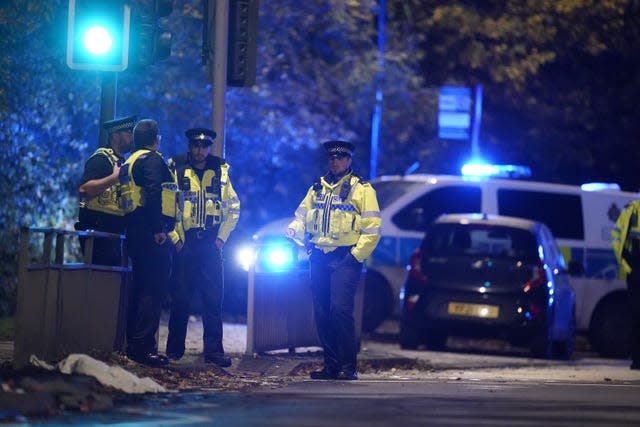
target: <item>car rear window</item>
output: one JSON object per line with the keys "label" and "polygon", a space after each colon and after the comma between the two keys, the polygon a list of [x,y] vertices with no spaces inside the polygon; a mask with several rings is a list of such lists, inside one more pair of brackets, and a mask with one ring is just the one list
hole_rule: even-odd
{"label": "car rear window", "polygon": [[520,259],[529,261],[538,258],[538,246],[535,236],[529,231],[512,227],[477,224],[434,224],[428,230],[423,241],[422,248],[429,257],[470,255],[477,256],[488,256],[496,258],[507,258]]}

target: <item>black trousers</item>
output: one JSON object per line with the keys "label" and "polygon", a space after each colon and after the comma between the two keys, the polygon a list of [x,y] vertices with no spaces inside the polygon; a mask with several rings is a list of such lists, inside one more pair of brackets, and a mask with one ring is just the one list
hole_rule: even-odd
{"label": "black trousers", "polygon": [[335,250],[326,254],[314,248],[310,256],[311,287],[314,313],[318,335],[324,351],[324,360],[325,368],[333,372],[342,371],[353,372],[357,370],[357,341],[354,316],[355,295],[362,271],[362,264],[352,257],[345,258],[352,247],[340,247]]}
{"label": "black trousers", "polygon": [[168,294],[168,287],[171,270],[173,248],[169,239],[161,246],[154,241],[153,232],[148,228],[137,224],[127,229],[127,244],[132,263],[133,277],[128,303],[127,320],[127,355],[141,355],[157,352],[157,345],[155,337],[158,330],[162,306]]}
{"label": "black trousers", "polygon": [[631,344],[631,358],[633,362],[640,363],[640,272],[636,272],[639,268],[635,268],[627,277],[627,284],[629,295],[631,326],[631,334],[630,338]]}
{"label": "black trousers", "polygon": [[195,235],[187,235],[185,244],[181,251],[175,255],[175,270],[172,282],[170,319],[168,327],[169,331],[166,352],[178,356],[184,356],[190,306],[194,292],[198,292],[202,299],[203,341],[204,355],[208,356],[224,354],[223,341],[222,305],[224,292],[222,251],[218,249],[215,243],[217,233],[207,232],[199,238]]}
{"label": "black trousers", "polygon": [[[101,237],[93,237],[93,251],[92,264],[111,266],[122,266],[122,247],[121,240]],[[84,253],[87,237],[79,237],[79,240],[82,252]],[[88,228],[76,222],[75,229],[78,230],[87,230]],[[105,231],[116,234],[120,234],[123,232],[117,231]],[[106,230],[97,230],[101,232]]]}

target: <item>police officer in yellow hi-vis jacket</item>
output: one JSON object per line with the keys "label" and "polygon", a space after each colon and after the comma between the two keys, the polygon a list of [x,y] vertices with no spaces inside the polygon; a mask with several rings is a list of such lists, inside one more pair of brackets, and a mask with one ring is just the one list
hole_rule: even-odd
{"label": "police officer in yellow hi-vis jacket", "polygon": [[375,190],[368,182],[353,173],[351,168],[354,145],[346,141],[332,140],[323,144],[328,156],[328,172],[311,186],[295,213],[295,219],[289,226],[286,235],[290,238],[306,242],[310,250],[310,269],[313,306],[317,330],[324,352],[324,368],[311,373],[311,379],[357,380],[357,342],[354,317],[354,307],[356,290],[359,283],[364,261],[370,256],[380,239],[381,218]]}
{"label": "police officer in yellow hi-vis jacket", "polygon": [[[125,160],[125,154],[129,152],[133,145],[133,132],[136,116],[129,116],[104,122],[102,127],[108,132],[108,146],[98,148],[85,163],[84,169],[79,190],[79,212],[78,221],[75,225],[75,230],[92,230],[124,235],[125,230],[124,213],[120,204],[120,194],[119,171]],[[106,265],[122,265],[121,240],[102,238],[94,239],[92,263]],[[81,238],[82,249],[84,250],[84,239]]]}
{"label": "police officer in yellow hi-vis jacket", "polygon": [[636,370],[640,369],[640,200],[632,202],[623,209],[618,218],[612,233],[612,246],[619,265],[620,278],[626,280],[629,296],[631,326],[630,331],[631,353],[632,364],[630,368]]}
{"label": "police officer in yellow hi-vis jacket", "polygon": [[184,202],[182,217],[176,228],[183,231],[185,242],[178,242],[171,296],[172,297],[166,353],[170,359],[179,360],[184,354],[190,304],[195,290],[200,292],[202,307],[204,361],[223,367],[231,366],[231,359],[225,356],[223,346],[222,300],[224,296],[222,249],[239,219],[240,203],[229,178],[229,166],[224,159],[210,154],[211,147],[216,137],[216,131],[204,128],[194,128],[185,132],[188,142],[188,154],[170,159],[174,164]]}
{"label": "police officer in yellow hi-vis jacket", "polygon": [[162,366],[168,363],[167,357],[157,353],[157,344],[155,338],[159,325],[162,305],[167,295],[171,266],[173,247],[167,233],[173,230],[178,213],[177,186],[175,175],[157,150],[161,139],[156,121],[149,119],[145,119],[138,122],[134,129],[134,142],[135,150],[120,169],[120,181],[122,185],[122,199],[123,207],[126,212],[126,241],[133,268],[133,279],[128,301],[126,350],[128,357],[137,362],[151,366]]}

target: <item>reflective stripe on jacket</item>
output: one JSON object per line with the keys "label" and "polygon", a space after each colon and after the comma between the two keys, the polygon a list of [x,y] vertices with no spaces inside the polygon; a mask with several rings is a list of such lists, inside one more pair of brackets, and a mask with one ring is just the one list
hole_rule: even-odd
{"label": "reflective stripe on jacket", "polygon": [[288,226],[296,231],[296,239],[304,241],[306,235],[310,235],[310,242],[325,252],[329,252],[340,246],[354,246],[350,253],[361,263],[370,256],[380,239],[381,218],[375,190],[368,182],[362,182],[359,177],[349,173],[334,184],[328,183],[323,177],[311,187],[295,212],[295,220]]}
{"label": "reflective stripe on jacket", "polygon": [[[120,182],[112,185],[99,194],[94,197],[81,197],[79,207],[116,216],[123,216],[125,213],[121,207],[121,203],[120,199],[121,195],[121,187]],[[111,148],[105,148],[103,147],[98,149],[92,154],[90,158],[98,155],[106,157],[112,167],[121,160],[120,159]]]}

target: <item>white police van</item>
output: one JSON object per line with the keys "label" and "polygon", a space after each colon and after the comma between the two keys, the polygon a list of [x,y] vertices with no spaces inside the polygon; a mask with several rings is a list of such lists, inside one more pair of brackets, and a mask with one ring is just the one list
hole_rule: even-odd
{"label": "white police van", "polygon": [[[617,278],[617,264],[612,250],[610,233],[621,210],[629,201],[638,198],[640,194],[620,191],[616,184],[588,184],[577,186],[492,177],[414,174],[403,176],[383,176],[370,181],[376,190],[383,220],[381,241],[367,263],[363,326],[363,330],[372,330],[390,314],[399,312],[399,292],[405,277],[407,263],[413,250],[418,247],[428,224],[443,213],[484,213],[526,218],[545,223],[552,231],[569,266],[570,280],[576,294],[576,330],[588,333],[592,347],[602,355],[610,357],[626,357],[629,353],[629,311],[626,294],[626,284]],[[259,239],[265,236],[283,233],[290,218],[277,221],[262,228],[255,236]]]}

